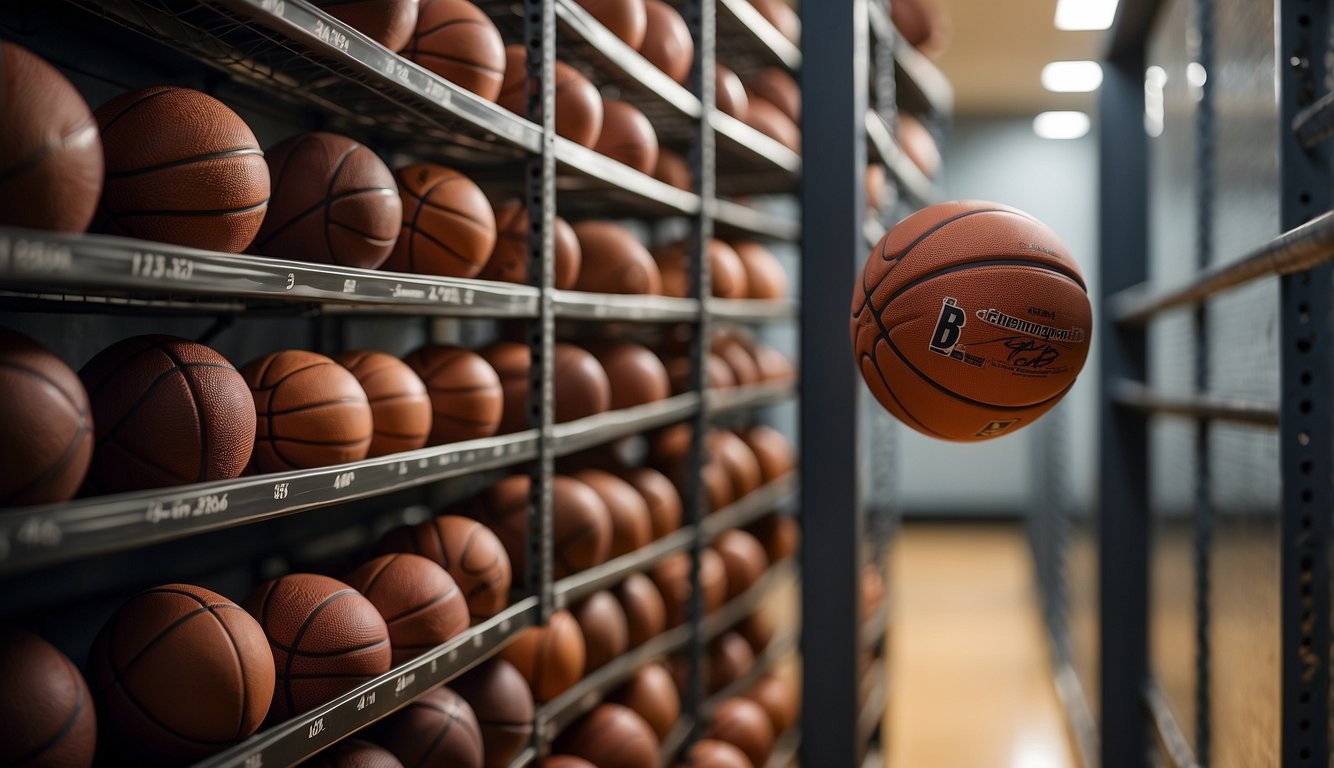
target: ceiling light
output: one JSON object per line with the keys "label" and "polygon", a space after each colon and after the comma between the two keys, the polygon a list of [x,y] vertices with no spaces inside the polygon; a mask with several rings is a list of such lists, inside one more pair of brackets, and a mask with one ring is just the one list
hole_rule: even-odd
{"label": "ceiling light", "polygon": [[1041,73],[1041,82],[1044,88],[1053,92],[1088,92],[1096,90],[1102,82],[1102,71],[1100,65],[1093,61],[1057,61],[1045,65]]}
{"label": "ceiling light", "polygon": [[1104,30],[1110,28],[1115,17],[1118,0],[1059,0],[1055,15],[1055,27],[1061,30]]}
{"label": "ceiling light", "polygon": [[1042,113],[1036,116],[1033,122],[1033,130],[1040,137],[1046,139],[1075,139],[1083,137],[1090,131],[1090,119],[1086,113],[1075,111],[1052,111]]}

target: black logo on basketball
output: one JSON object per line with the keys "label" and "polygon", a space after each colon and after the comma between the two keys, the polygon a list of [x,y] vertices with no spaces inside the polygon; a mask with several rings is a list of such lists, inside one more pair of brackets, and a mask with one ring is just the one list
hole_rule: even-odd
{"label": "black logo on basketball", "polygon": [[1011,427],[1018,422],[1018,419],[1010,419],[1012,420],[991,421],[974,436],[981,438],[987,438],[996,436],[1005,432]]}
{"label": "black logo on basketball", "polygon": [[966,313],[957,306],[957,300],[952,297],[944,297],[940,313],[929,346],[930,350],[937,353],[948,357],[952,356],[961,334],[961,329],[966,325]]}

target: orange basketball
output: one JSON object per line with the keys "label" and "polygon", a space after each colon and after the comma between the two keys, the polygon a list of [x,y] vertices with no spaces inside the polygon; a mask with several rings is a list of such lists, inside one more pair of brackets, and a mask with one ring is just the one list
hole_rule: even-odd
{"label": "orange basketball", "polygon": [[495,434],[500,424],[503,410],[503,396],[500,378],[494,369],[480,356],[466,349],[441,344],[427,344],[406,356],[404,360],[424,382],[431,402],[432,422],[429,445],[488,437]]}
{"label": "orange basketball", "polygon": [[452,515],[444,515],[415,525],[397,528],[386,534],[376,547],[380,553],[404,552],[416,554],[427,558],[444,568],[463,592],[473,623],[492,617],[508,606],[508,594],[512,581],[511,563],[501,540],[486,526],[469,518]]}
{"label": "orange basketball", "polygon": [[[555,64],[555,131],[559,135],[586,147],[593,147],[598,140],[603,125],[603,102],[597,87],[578,70],[558,59]],[[506,71],[498,101],[500,106],[522,117],[527,116],[527,93],[526,86],[527,62],[525,46],[518,44],[506,46]]]}
{"label": "orange basketball", "polygon": [[799,85],[787,72],[775,67],[767,67],[752,76],[746,84],[748,95],[765,99],[775,105],[788,117],[795,122],[800,119],[801,96]]}
{"label": "orange basketball", "polygon": [[666,148],[660,147],[657,163],[652,175],[656,179],[676,188],[686,191],[693,191],[693,175],[690,167],[684,157],[678,153]]}
{"label": "orange basketball", "polygon": [[647,30],[647,20],[644,0],[577,0],[591,15],[632,48],[638,49],[644,43]]}
{"label": "orange basketball", "polygon": [[354,375],[364,390],[371,408],[373,431],[367,457],[376,457],[423,447],[429,437],[432,424],[431,402],[425,386],[418,375],[407,365],[393,356],[380,352],[365,350],[352,350],[339,353],[332,358]]}
{"label": "orange basketball", "polygon": [[465,0],[421,0],[414,33],[402,51],[403,56],[489,101],[495,101],[500,92],[506,69],[506,60],[504,42],[496,26],[484,12]]}
{"label": "orange basketball", "polygon": [[664,0],[646,0],[646,34],[639,51],[644,57],[678,83],[686,84],[693,64],[694,54],[694,45],[689,28],[681,14]]}
{"label": "orange basketball", "polygon": [[719,110],[741,121],[746,121],[749,111],[749,100],[744,86],[738,75],[727,67],[718,64],[715,69],[716,89],[716,105]]}
{"label": "orange basketball", "polygon": [[[508,201],[495,210],[498,234],[495,246],[482,271],[476,276],[480,279],[495,280],[524,284],[528,282],[528,243],[529,221],[527,211],[520,201]],[[554,220],[554,288],[569,289],[574,287],[579,273],[581,257],[579,242],[572,227],[558,215]]]}
{"label": "orange basketball", "polygon": [[652,174],[656,168],[659,149],[658,138],[652,124],[642,111],[628,102],[615,100],[604,100],[602,129],[593,149],[644,174]]}
{"label": "orange basketball", "polygon": [[784,298],[787,292],[787,275],[782,265],[770,251],[760,244],[753,241],[738,241],[732,245],[745,271],[748,298],[774,300]]}
{"label": "orange basketball", "polygon": [[257,417],[253,463],[260,472],[277,472],[326,466],[365,459],[373,437],[372,411],[365,392],[353,374],[329,358],[315,353],[298,350],[287,350],[270,354],[249,363],[241,372],[253,395]]}
{"label": "orange basketball", "polygon": [[651,663],[639,668],[631,679],[610,695],[609,700],[628,707],[644,718],[660,739],[665,739],[674,727],[680,715],[681,707],[680,695],[671,674],[662,663]]}
{"label": "orange basketball", "polygon": [[926,208],[901,221],[878,243],[868,259],[852,300],[851,336],[857,362],[871,391],[889,412],[921,433],[947,440],[978,441],[1013,432],[1033,422],[1060,400],[1073,384],[1087,357],[1091,332],[1091,305],[1077,264],[1051,229],[1032,217],[1008,206],[978,201],[955,201]]}
{"label": "orange basketball", "polygon": [[[749,293],[746,269],[736,251],[729,245],[721,240],[714,238],[709,241],[707,249],[710,266],[712,296],[720,298],[747,298]],[[664,295],[683,298],[690,295],[690,242],[682,240],[654,249],[653,256],[658,264],[662,277],[662,291]]]}
{"label": "orange basketball", "polygon": [[390,553],[370,560],[348,574],[345,582],[369,600],[380,613],[388,628],[393,664],[401,664],[445,642],[468,628],[470,619],[466,600],[452,576],[440,565],[424,557],[406,553]]}
{"label": "orange basketball", "polygon": [[656,294],[662,291],[662,275],[651,254],[630,231],[609,221],[583,221],[574,226],[581,248],[582,263],[575,289],[582,291],[627,294]]}
{"label": "orange basketball", "polygon": [[566,610],[554,612],[546,625],[529,627],[520,632],[512,643],[502,650],[500,656],[515,666],[529,683],[534,699],[539,702],[549,701],[571,688],[583,675],[585,663],[585,645],[582,631],[573,616]]}
{"label": "orange basketball", "polygon": [[474,277],[483,269],[495,246],[497,235],[495,215],[489,201],[477,185],[461,173],[433,163],[416,163],[400,169],[396,174],[402,205],[402,227],[393,251],[382,266],[384,270],[456,277]]}

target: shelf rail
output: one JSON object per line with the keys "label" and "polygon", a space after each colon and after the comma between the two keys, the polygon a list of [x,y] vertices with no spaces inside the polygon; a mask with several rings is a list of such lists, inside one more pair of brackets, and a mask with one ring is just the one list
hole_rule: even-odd
{"label": "shelf rail", "polygon": [[1232,422],[1274,428],[1280,426],[1279,404],[1217,395],[1208,393],[1178,394],[1165,393],[1138,382],[1122,379],[1112,386],[1112,399],[1119,405],[1148,413],[1194,419]]}

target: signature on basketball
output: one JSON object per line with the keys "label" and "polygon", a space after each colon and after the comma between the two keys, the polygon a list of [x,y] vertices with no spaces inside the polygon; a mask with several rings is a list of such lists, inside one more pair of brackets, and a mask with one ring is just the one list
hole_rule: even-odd
{"label": "signature on basketball", "polygon": [[1038,368],[1045,368],[1053,364],[1059,359],[1060,351],[1051,345],[1028,338],[1022,337],[1012,337],[1004,340],[1004,345],[1009,351],[1007,361],[1017,367]]}

